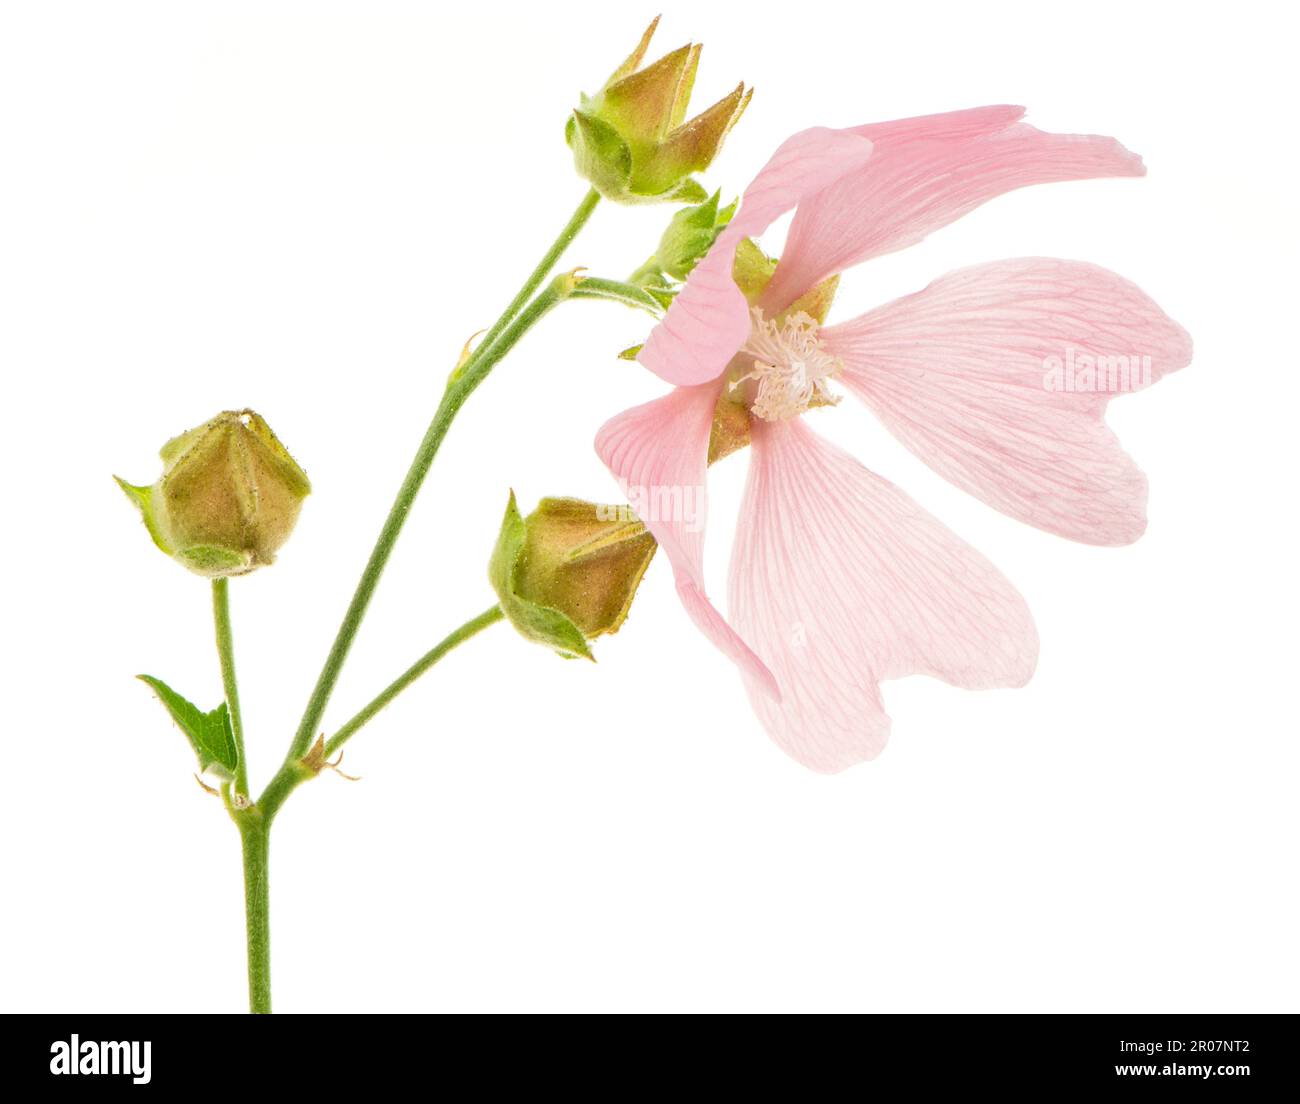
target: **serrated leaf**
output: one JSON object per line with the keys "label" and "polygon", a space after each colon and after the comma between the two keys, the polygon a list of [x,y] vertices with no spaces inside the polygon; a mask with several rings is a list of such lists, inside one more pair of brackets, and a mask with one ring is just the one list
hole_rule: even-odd
{"label": "serrated leaf", "polygon": [[238,764],[238,757],[227,705],[223,702],[213,710],[204,712],[160,680],[150,675],[139,675],[139,679],[151,687],[176,723],[188,738],[198,758],[200,769],[227,780],[234,779]]}

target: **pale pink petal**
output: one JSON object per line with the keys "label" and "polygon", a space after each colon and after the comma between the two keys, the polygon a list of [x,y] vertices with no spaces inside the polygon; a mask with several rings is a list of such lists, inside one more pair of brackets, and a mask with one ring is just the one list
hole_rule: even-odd
{"label": "pale pink petal", "polygon": [[[1049,134],[1015,121],[1019,108],[991,108],[860,128],[859,133],[872,136],[874,156],[860,171],[836,181],[800,206],[788,235],[780,265],[764,294],[763,305],[771,311],[782,309],[818,282],[867,259],[909,246],[996,196],[1028,185],[1089,178],[1143,175],[1142,160],[1109,137]],[[996,130],[998,122],[1012,123]]]}
{"label": "pale pink petal", "polygon": [[871,154],[871,142],[849,131],[815,128],[798,133],[783,143],[745,192],[735,217],[691,275],[662,322],[652,332],[637,359],[667,382],[679,385],[702,384],[716,379],[749,335],[750,323],[749,305],[731,277],[735,250],[743,238],[761,234],[774,220],[840,176],[859,170]]}
{"label": "pale pink petal", "polygon": [[618,480],[628,501],[663,549],[672,566],[679,596],[693,621],[717,647],[740,666],[746,677],[765,687],[770,694],[779,694],[770,673],[706,598],[703,571],[703,546],[707,509],[707,453],[714,408],[721,384],[709,384],[691,388],[679,388],[663,397],[620,414],[602,426],[595,441],[596,452]]}
{"label": "pale pink petal", "polygon": [[[1189,363],[1192,345],[1188,334],[1132,283],[1095,265],[1029,257],[952,272],[920,292],[821,332],[828,350],[845,361],[843,383],[871,407],[892,433],[941,475],[1002,512],[1053,533],[1091,544],[1126,544],[1138,538],[1146,527],[1146,479],[1102,420],[1111,395],[1143,386]],[[1104,389],[1086,391],[1085,357],[1101,358],[1093,384]]]}
{"label": "pale pink petal", "polygon": [[853,132],[874,141],[896,142],[906,140],[939,140],[946,141],[966,139],[998,132],[1019,121],[1025,113],[1025,107],[1012,105],[992,105],[943,113],[919,116],[851,128]]}
{"label": "pale pink petal", "polygon": [[813,769],[831,773],[880,754],[888,736],[890,723],[881,704],[878,682],[915,673],[928,674],[965,688],[1023,685],[1033,673],[1037,655],[1037,633],[1023,599],[997,569],[891,484],[873,474],[797,420],[777,423],[754,421],[752,461],[730,570],[729,609],[734,623],[776,677],[783,696],[775,703],[748,679],[751,702],[770,735],[786,752]]}

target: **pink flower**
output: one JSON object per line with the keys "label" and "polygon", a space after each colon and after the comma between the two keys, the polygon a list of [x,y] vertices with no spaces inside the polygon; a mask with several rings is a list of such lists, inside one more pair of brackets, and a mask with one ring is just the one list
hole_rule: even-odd
{"label": "pink flower", "polygon": [[[638,359],[677,389],[612,419],[598,433],[596,448],[670,558],[682,602],[700,629],[740,666],[755,710],[775,742],[812,769],[833,772],[880,754],[890,731],[878,683],[920,672],[968,689],[1024,685],[1037,664],[1037,633],[1023,598],[995,567],[899,490],[811,431],[800,416],[809,406],[833,403],[838,385],[865,402],[895,435],[940,474],[1006,514],[1062,536],[1099,545],[1131,543],[1145,528],[1146,480],[1102,420],[1112,392],[1142,387],[1190,362],[1190,337],[1134,285],[1108,271],[1080,262],[1032,258],[997,262],[951,273],[919,292],[850,321],[826,327],[788,308],[822,281],[862,261],[912,244],[995,196],[1032,183],[1143,174],[1141,160],[1107,137],[1046,134],[1020,122],[1023,109],[997,106],[843,130],[811,129],[786,141],[746,191],[739,210],[649,338]],[[728,623],[707,599],[702,572],[704,486],[715,406],[725,394],[749,409],[752,459],[731,561]],[[779,265],[753,308],[731,276],[736,247],[797,207]]]}

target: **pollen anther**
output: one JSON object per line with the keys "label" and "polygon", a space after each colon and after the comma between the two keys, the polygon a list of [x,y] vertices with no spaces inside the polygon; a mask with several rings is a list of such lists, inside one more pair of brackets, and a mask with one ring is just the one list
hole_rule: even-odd
{"label": "pollen anther", "polygon": [[753,325],[750,336],[740,353],[754,357],[752,370],[734,379],[729,386],[733,392],[750,380],[754,383],[750,405],[751,413],[769,421],[782,421],[801,414],[814,404],[835,404],[840,400],[828,390],[827,381],[839,373],[842,367],[841,361],[826,351],[817,335],[818,322],[802,311],[788,317],[779,328],[775,321],[764,319],[761,309],[753,308]]}

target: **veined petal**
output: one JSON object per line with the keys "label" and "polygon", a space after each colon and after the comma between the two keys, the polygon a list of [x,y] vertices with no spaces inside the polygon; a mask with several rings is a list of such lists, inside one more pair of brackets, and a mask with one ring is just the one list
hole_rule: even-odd
{"label": "veined petal", "polygon": [[949,141],[978,137],[999,132],[1019,121],[1025,113],[1025,107],[1014,105],[992,105],[852,127],[853,132],[874,141],[895,142],[909,140]]}
{"label": "veined petal", "polygon": [[652,331],[637,360],[668,382],[686,387],[716,380],[749,334],[750,323],[749,305],[731,277],[736,248],[743,238],[760,234],[781,215],[843,175],[859,170],[871,155],[872,142],[850,131],[815,128],[798,133],[783,143],[745,192],[736,215],[691,275],[662,322]]}
{"label": "veined petal", "polygon": [[820,333],[827,349],[844,361],[842,382],[877,414],[890,431],[938,473],[1000,511],[1045,530],[1090,544],[1127,544],[1140,537],[1146,524],[1147,481],[1104,422],[1105,407],[1112,395],[1142,388],[1191,361],[1191,337],[1134,284],[1096,265],[1030,257],[974,267],[948,274],[922,291]]}
{"label": "veined petal", "polygon": [[781,260],[762,300],[770,311],[783,309],[818,282],[865,260],[911,245],[998,195],[1034,184],[1105,177],[1138,176],[1146,172],[1140,159],[1109,136],[1049,134],[1017,121],[1019,108],[996,107],[862,127],[857,131],[873,140],[874,156],[862,169],[835,182],[798,207]]}
{"label": "veined petal", "polygon": [[677,389],[667,395],[619,414],[599,429],[595,444],[597,453],[617,479],[634,511],[660,544],[673,567],[678,595],[695,624],[715,645],[740,666],[746,677],[774,696],[780,696],[770,672],[707,599],[703,571],[703,546],[707,513],[707,452],[714,407],[722,384],[718,383]]}
{"label": "veined petal", "polygon": [[1037,663],[1037,634],[1024,600],[996,568],[896,488],[795,420],[777,423],[755,421],[751,464],[731,567],[728,607],[733,621],[777,679],[783,697],[774,702],[749,681],[751,704],[775,742],[800,762],[818,771],[833,772],[880,754],[891,726],[881,702],[878,682],[915,673],[928,674],[965,688],[1024,685]]}

